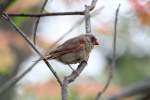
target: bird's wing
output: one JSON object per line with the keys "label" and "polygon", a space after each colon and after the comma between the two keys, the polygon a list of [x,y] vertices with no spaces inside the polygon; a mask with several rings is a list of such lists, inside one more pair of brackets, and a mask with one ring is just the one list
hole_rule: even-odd
{"label": "bird's wing", "polygon": [[54,59],[68,53],[74,53],[78,52],[83,49],[85,45],[83,44],[79,44],[77,45],[76,45],[69,47],[64,48],[64,47],[56,49],[56,50],[49,53],[50,57],[49,55],[48,60],[49,58]]}
{"label": "bird's wing", "polygon": [[79,47],[81,43],[80,44],[79,39],[71,39],[65,42],[61,45],[59,46],[55,49],[48,54],[51,54],[65,51],[69,51],[78,47]]}

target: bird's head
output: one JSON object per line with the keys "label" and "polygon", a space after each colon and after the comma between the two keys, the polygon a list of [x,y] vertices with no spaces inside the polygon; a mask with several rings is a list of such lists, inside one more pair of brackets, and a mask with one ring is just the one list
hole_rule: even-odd
{"label": "bird's head", "polygon": [[92,35],[88,35],[88,37],[89,37],[92,44],[95,45],[99,45],[99,44],[96,38]]}

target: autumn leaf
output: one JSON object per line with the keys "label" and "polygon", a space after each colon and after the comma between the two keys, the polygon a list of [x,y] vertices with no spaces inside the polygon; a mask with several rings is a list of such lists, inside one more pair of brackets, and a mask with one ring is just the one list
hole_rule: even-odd
{"label": "autumn leaf", "polygon": [[131,3],[133,8],[137,14],[139,18],[139,20],[140,20],[142,24],[146,25],[150,25],[150,10],[149,12],[150,8],[150,1],[147,1],[147,2],[143,4],[140,0],[131,0]]}

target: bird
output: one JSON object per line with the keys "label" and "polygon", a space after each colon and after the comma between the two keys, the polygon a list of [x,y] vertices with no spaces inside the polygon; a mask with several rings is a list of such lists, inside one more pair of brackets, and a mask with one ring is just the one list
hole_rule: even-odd
{"label": "bird", "polygon": [[[73,69],[70,65],[71,64],[81,63],[82,61],[86,61],[87,63],[89,56],[90,52],[91,52],[95,45],[99,45],[98,41],[97,40],[94,35],[90,34],[82,34],[84,35],[80,35],[70,39],[65,42],[57,47],[51,51],[44,57],[46,60],[50,60],[54,59],[64,64],[65,64],[69,65],[69,67],[73,70]],[[44,59],[39,59],[42,60]]]}

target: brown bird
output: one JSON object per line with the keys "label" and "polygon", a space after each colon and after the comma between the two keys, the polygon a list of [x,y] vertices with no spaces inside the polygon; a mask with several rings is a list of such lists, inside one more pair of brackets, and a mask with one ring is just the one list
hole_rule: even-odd
{"label": "brown bird", "polygon": [[89,55],[91,51],[94,47],[94,45],[98,45],[100,43],[98,43],[96,38],[93,35],[87,34],[83,35],[81,35],[68,40],[59,46],[55,49],[50,52],[50,53],[44,58],[48,60],[49,59],[55,59],[65,64],[69,65],[69,68],[70,66],[72,70],[73,69],[70,65],[70,64],[74,64],[79,63],[83,61],[88,61]]}

